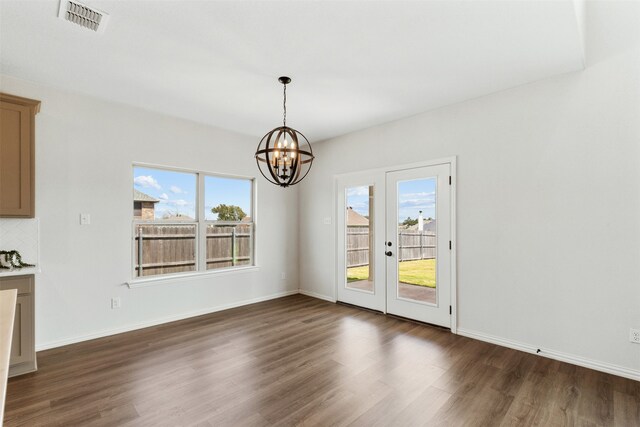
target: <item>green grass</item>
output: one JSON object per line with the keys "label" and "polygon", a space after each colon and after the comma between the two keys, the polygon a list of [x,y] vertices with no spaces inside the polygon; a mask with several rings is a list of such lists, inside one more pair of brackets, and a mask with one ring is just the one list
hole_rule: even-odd
{"label": "green grass", "polygon": [[[429,259],[427,260],[405,261],[399,263],[399,276],[400,282],[433,288],[436,288],[435,265],[435,259]],[[350,282],[361,280],[367,280],[369,271],[369,266],[347,268],[347,281]]]}

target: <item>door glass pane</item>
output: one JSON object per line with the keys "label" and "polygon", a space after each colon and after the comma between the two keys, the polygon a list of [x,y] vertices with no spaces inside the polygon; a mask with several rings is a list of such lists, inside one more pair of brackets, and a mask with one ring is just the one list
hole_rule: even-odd
{"label": "door glass pane", "polygon": [[436,304],[437,300],[436,273],[436,237],[437,229],[436,206],[436,189],[437,179],[434,177],[422,179],[398,182],[398,228],[397,251],[398,268],[397,293],[398,297],[423,303]]}
{"label": "door glass pane", "polygon": [[374,271],[373,267],[374,257],[373,253],[374,247],[373,243],[374,239],[373,230],[374,221],[373,214],[373,208],[374,186],[360,186],[346,188],[346,210],[345,214],[346,234],[345,242],[346,248],[346,287],[370,292],[374,291]]}

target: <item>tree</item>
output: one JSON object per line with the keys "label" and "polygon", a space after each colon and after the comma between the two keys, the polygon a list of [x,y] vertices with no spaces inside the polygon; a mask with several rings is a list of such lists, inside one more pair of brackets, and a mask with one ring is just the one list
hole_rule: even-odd
{"label": "tree", "polygon": [[221,204],[211,209],[212,213],[217,213],[219,221],[240,221],[247,216],[245,212],[239,206],[231,205]]}
{"label": "tree", "polygon": [[407,217],[402,223],[402,225],[408,226],[412,226],[418,224],[418,219],[413,219],[409,217]]}

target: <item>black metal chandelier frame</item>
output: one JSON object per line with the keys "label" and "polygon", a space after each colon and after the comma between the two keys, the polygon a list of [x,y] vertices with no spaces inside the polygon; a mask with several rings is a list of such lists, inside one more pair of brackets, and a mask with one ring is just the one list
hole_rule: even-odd
{"label": "black metal chandelier frame", "polygon": [[[258,168],[263,176],[270,182],[283,187],[294,185],[302,181],[309,173],[314,157],[311,146],[307,138],[300,132],[286,125],[286,88],[292,79],[283,76],[277,80],[284,85],[283,96],[283,125],[270,131],[260,140],[255,156]],[[262,171],[265,166],[268,172]]]}

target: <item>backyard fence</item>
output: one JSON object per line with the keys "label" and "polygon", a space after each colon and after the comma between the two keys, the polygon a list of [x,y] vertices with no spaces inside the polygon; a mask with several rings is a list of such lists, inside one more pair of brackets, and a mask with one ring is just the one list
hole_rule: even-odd
{"label": "backyard fence", "polygon": [[[399,261],[405,261],[427,259],[432,259],[436,258],[436,235],[433,231],[401,230],[398,236],[398,246],[396,250]],[[369,226],[347,226],[347,267],[353,267],[369,265]]]}
{"label": "backyard fence", "polygon": [[[144,276],[192,271],[196,271],[196,242],[197,226],[193,224],[137,224],[135,230],[135,272],[137,277]],[[206,227],[206,269],[215,269],[240,265],[250,265],[252,257],[252,232],[253,228],[251,224],[225,225],[219,225],[211,224]]]}

